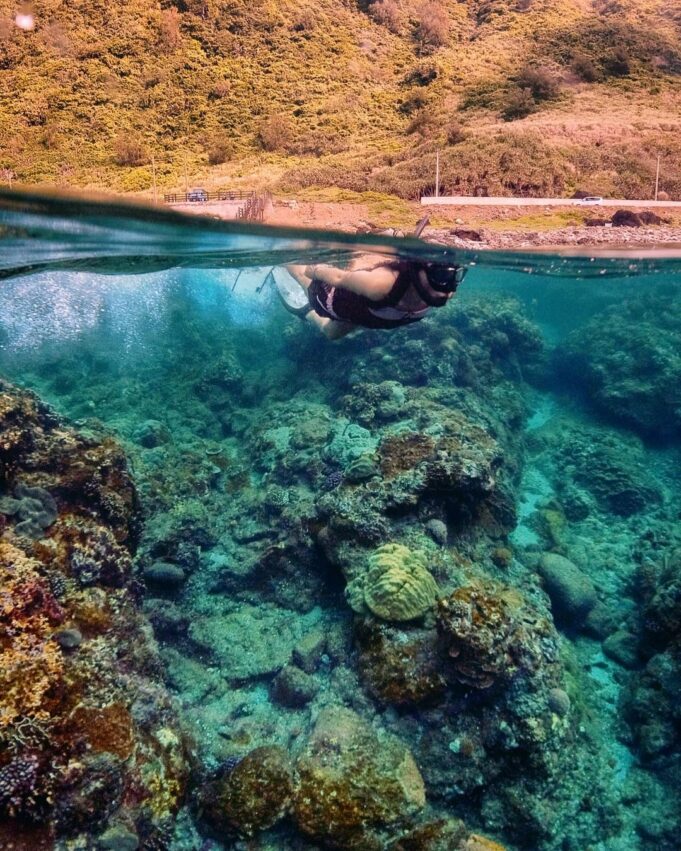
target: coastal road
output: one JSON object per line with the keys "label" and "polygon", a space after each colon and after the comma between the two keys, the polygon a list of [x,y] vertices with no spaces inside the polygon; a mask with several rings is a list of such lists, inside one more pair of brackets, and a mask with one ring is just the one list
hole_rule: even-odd
{"label": "coastal road", "polygon": [[681,201],[666,201],[615,199],[604,198],[600,201],[586,203],[581,199],[553,198],[527,198],[496,196],[484,197],[461,196],[423,196],[420,203],[424,206],[464,206],[529,207],[535,206],[550,207],[575,207],[583,209],[595,209],[606,207],[647,209],[658,208],[681,208]]}

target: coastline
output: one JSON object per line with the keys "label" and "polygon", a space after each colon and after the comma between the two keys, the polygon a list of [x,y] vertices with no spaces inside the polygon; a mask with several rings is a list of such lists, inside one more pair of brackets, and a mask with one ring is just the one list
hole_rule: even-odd
{"label": "coastline", "polygon": [[[415,202],[404,202],[401,210],[382,209],[369,203],[284,200],[277,199],[266,213],[265,224],[277,226],[293,226],[337,230],[345,232],[366,232],[394,228],[407,232],[409,227],[406,222],[416,222],[424,213],[430,216],[431,224],[424,233],[424,239],[470,250],[480,249],[501,250],[594,246],[630,249],[638,247],[660,247],[681,249],[681,216],[669,216],[668,223],[635,227],[620,227],[608,225],[588,226],[584,224],[584,213],[575,213],[574,207],[539,210],[529,207],[446,208],[421,206]],[[224,219],[235,219],[235,204],[217,202],[193,205],[183,204],[174,207],[183,212],[209,215]],[[597,208],[587,211],[593,218],[602,218],[604,211]],[[564,222],[569,217],[575,217],[573,224]]]}

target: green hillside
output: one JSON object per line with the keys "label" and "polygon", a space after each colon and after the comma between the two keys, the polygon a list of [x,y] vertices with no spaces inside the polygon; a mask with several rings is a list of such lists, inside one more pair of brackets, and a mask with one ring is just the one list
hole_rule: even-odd
{"label": "green hillside", "polygon": [[15,2],[0,0],[0,167],[24,182],[149,191],[154,162],[159,188],[178,189],[189,183],[258,185],[290,192],[313,186],[330,186],[413,197],[432,186],[435,150],[441,150],[443,191],[498,194],[564,194],[581,188],[594,193],[650,196],[658,153],[664,161],[662,189],[681,198],[681,13],[676,0],[363,0],[163,0],[39,0],[34,4],[35,28],[25,31],[14,25]]}

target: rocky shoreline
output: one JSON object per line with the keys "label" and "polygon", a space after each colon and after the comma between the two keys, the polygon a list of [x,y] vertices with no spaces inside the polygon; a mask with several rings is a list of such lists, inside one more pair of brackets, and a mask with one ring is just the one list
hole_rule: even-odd
{"label": "rocky shoreline", "polygon": [[465,231],[469,238],[462,237],[463,229],[428,229],[427,238],[450,245],[467,249],[506,250],[516,250],[526,248],[556,248],[580,246],[597,246],[633,249],[644,247],[648,249],[659,247],[665,249],[676,248],[681,250],[681,228],[661,226],[642,227],[601,227],[571,227],[542,231],[530,231],[520,232],[516,230],[503,231],[486,229]]}

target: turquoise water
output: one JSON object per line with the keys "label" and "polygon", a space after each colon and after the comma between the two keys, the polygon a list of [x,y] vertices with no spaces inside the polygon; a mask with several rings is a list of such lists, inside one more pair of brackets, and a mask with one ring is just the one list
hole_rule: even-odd
{"label": "turquoise water", "polygon": [[[588,255],[462,252],[417,241],[255,228],[128,207],[0,195],[0,369],[4,380],[35,392],[84,446],[121,445],[137,495],[134,535],[116,538],[133,556],[125,583],[82,578],[71,555],[59,602],[82,641],[61,651],[68,675],[46,721],[35,706],[7,721],[6,731],[43,723],[44,735],[0,735],[0,830],[29,830],[26,848],[39,848],[35,826],[48,825],[52,843],[99,842],[101,848],[243,849],[483,849],[497,842],[507,849],[678,849],[681,709],[681,258],[672,251]],[[451,304],[406,329],[361,332],[333,345],[283,310],[267,277],[288,262],[345,263],[366,250],[469,266],[468,275]],[[80,486],[79,517],[112,524],[83,476],[66,487],[62,466],[42,455],[39,468],[26,447],[0,457],[5,540],[17,544],[16,484],[38,485],[55,498],[60,515],[20,544],[46,577],[62,569],[57,541],[68,540],[65,510]],[[71,732],[79,701],[90,709],[126,704],[132,739],[185,737],[190,770],[180,795],[167,772],[153,788],[178,800],[161,813],[138,753]],[[108,605],[136,624],[141,610],[158,644],[132,654],[115,626],[91,627],[82,603]],[[7,767],[49,761],[51,794],[11,780]],[[76,673],[90,677],[109,671],[102,694],[70,700]],[[79,735],[89,742],[62,764],[54,755]],[[95,752],[101,762],[76,783],[72,774]],[[106,801],[92,791],[96,781],[123,791]],[[0,635],[5,655],[12,637],[11,611]],[[3,413],[3,436],[10,445],[15,416]],[[88,818],[75,819],[76,799],[86,798]]]}

